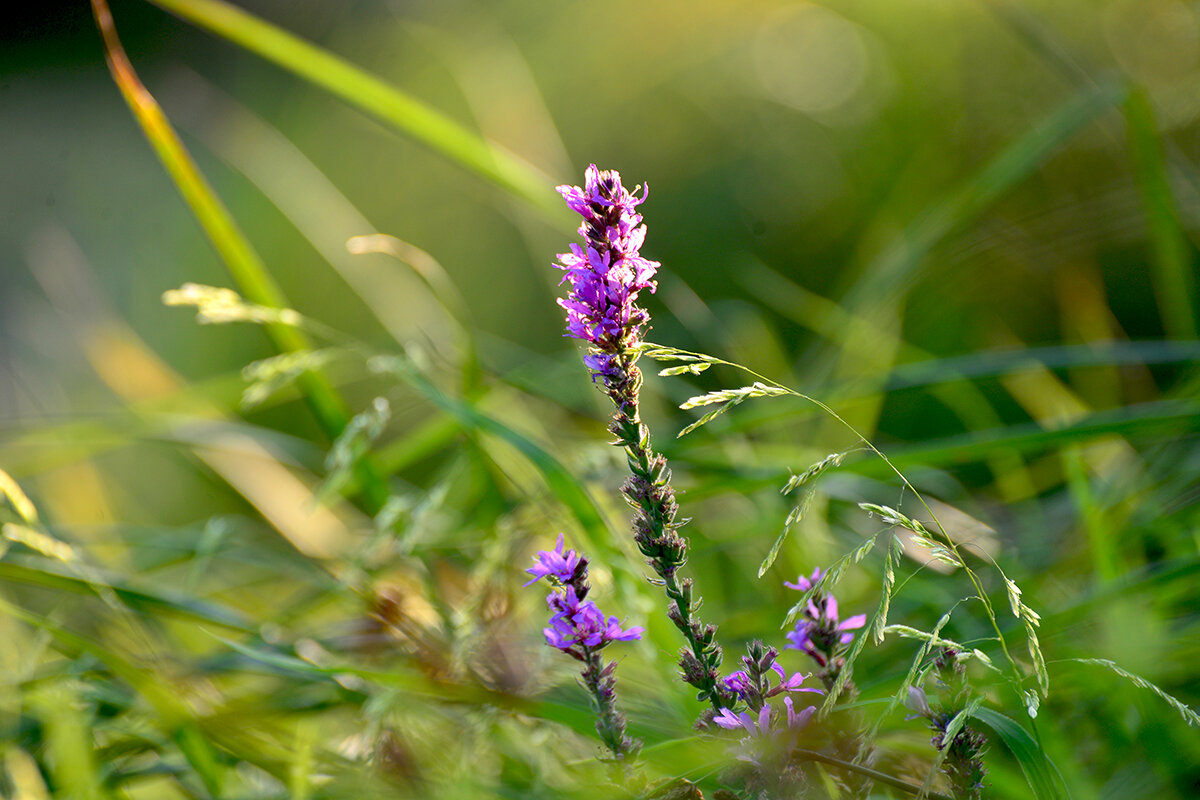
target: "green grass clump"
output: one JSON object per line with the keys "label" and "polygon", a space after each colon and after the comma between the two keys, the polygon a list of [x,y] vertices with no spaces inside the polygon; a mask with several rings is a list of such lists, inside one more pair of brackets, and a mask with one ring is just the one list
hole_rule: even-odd
{"label": "green grass clump", "polygon": [[[692,734],[701,705],[675,675],[679,637],[644,574],[617,491],[626,467],[601,428],[606,409],[561,333],[552,260],[573,226],[550,187],[574,179],[583,156],[649,177],[660,288],[648,301],[655,320],[641,411],[672,467],[692,552],[688,564],[733,667],[744,642],[782,642],[781,623],[805,609],[780,583],[821,565],[846,614],[868,612],[845,671],[821,713],[831,726],[854,716],[872,736],[876,795],[942,790],[927,724],[904,719],[909,687],[935,688],[931,662],[945,645],[959,650],[975,693],[950,733],[969,725],[988,737],[986,797],[1189,797],[1198,778],[1200,406],[1197,402],[1196,194],[1194,9],[1183,3],[984,3],[936,9],[870,4],[563,4],[312,5],[312,16],[216,1],[94,3],[97,20],[0,53],[9,100],[0,106],[0,149],[11,197],[0,245],[0,447],[0,796],[19,798],[238,798],[713,796],[727,785],[728,745]],[[522,571],[560,530],[590,557],[594,589],[647,632],[620,660],[621,705],[642,748],[640,775],[617,787],[571,667],[541,643],[545,607]],[[814,766],[821,792],[850,797],[841,766]],[[159,300],[196,308],[202,329]]]}

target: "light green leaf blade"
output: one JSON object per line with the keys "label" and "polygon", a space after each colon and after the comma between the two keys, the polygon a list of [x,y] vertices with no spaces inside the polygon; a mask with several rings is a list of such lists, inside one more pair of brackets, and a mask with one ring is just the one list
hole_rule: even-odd
{"label": "light green leaf blade", "polygon": [[232,5],[218,0],[150,0],[153,4],[238,45],[324,89],[492,182],[531,205],[564,227],[570,227],[569,214],[551,189],[549,180],[531,166],[472,132],[446,115],[377,77],[337,56]]}
{"label": "light green leaf blade", "polygon": [[972,716],[990,728],[1005,744],[1019,764],[1037,800],[1064,800],[1070,796],[1049,759],[1025,729],[1008,717],[985,706],[975,710]]}

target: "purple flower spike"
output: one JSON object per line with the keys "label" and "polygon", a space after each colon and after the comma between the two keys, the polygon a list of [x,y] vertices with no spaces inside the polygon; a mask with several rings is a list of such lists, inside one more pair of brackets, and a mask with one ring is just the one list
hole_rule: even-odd
{"label": "purple flower spike", "polygon": [[636,209],[646,198],[646,189],[639,198],[624,188],[617,171],[601,171],[593,164],[586,170],[584,187],[564,185],[557,188],[569,207],[585,219],[579,229],[586,245],[572,244],[568,253],[559,254],[557,267],[566,271],[563,280],[571,286],[567,298],[557,301],[566,311],[566,335],[589,342],[596,349],[586,360],[595,378],[615,379],[618,374],[617,366],[612,363],[611,355],[625,351],[640,342],[642,328],[649,320],[649,314],[635,304],[640,291],[657,289],[653,279],[660,264],[640,257],[639,251],[647,232]]}
{"label": "purple flower spike", "polygon": [[811,576],[807,578],[802,575],[798,578],[796,583],[791,583],[786,581],[782,584],[788,588],[799,591],[808,591],[817,583],[821,576],[821,570],[817,566]]}
{"label": "purple flower spike", "polygon": [[610,642],[639,639],[643,629],[639,627],[622,630],[616,617],[606,617],[593,602],[582,600],[590,591],[587,572],[588,560],[573,550],[565,550],[564,536],[560,532],[553,550],[539,552],[534,558],[535,566],[527,570],[533,577],[525,586],[530,585],[543,577],[548,577],[553,585],[546,599],[552,614],[543,633],[547,644],[583,663],[581,681],[591,695],[597,715],[596,729],[602,740],[617,759],[629,758],[640,749],[641,743],[626,736],[626,720],[617,708],[615,690],[615,662],[605,663],[600,651]]}
{"label": "purple flower spike", "polygon": [[550,551],[539,551],[535,558],[535,566],[526,570],[530,574],[535,576],[523,586],[528,586],[543,577],[551,576],[561,583],[566,584],[573,578],[580,561],[580,556],[575,550],[564,551],[564,537],[561,532],[558,536],[556,547]]}

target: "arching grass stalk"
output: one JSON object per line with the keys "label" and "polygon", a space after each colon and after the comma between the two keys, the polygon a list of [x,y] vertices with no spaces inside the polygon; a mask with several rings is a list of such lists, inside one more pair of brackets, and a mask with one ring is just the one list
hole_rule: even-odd
{"label": "arching grass stalk", "polygon": [[[682,362],[684,366],[662,370],[666,374],[685,372],[698,373],[713,365],[729,366],[752,376],[756,381],[750,386],[732,390],[723,390],[691,399],[684,404],[684,408],[722,404],[680,432],[681,436],[700,426],[731,407],[752,397],[790,395],[811,403],[829,415],[855,436],[873,453],[881,459],[915,497],[928,514],[944,544],[944,552],[968,577],[995,633],[995,637],[1011,669],[1013,684],[1034,717],[1037,706],[1036,694],[1022,691],[1025,676],[1010,651],[999,625],[994,608],[976,572],[969,567],[953,538],[947,532],[932,509],[921,494],[883,452],[833,409],[822,401],[772,380],[742,365],[712,356],[648,342],[641,342],[642,354],[664,362]],[[1041,621],[1038,615],[1021,601],[1019,587],[1001,571],[1014,615],[1024,623],[1030,643],[1030,653],[1039,687],[1043,696],[1048,692],[1048,677],[1035,629]],[[851,663],[854,653],[838,677],[840,683],[832,687],[822,709],[823,716],[831,710],[845,681],[849,680],[852,671]],[[907,527],[918,526],[928,535],[921,523],[894,512],[885,516],[885,523]]]}

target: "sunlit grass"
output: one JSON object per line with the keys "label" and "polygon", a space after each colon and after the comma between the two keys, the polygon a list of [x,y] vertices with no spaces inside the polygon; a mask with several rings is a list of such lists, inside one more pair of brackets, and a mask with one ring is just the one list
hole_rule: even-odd
{"label": "sunlit grass", "polygon": [[[0,794],[22,798],[536,796],[613,794],[585,696],[540,638],[544,607],[521,570],[562,531],[591,557],[595,589],[647,634],[621,658],[620,687],[632,734],[645,740],[643,796],[667,779],[687,778],[711,797],[729,760],[724,744],[696,740],[689,726],[701,707],[674,673],[679,640],[626,532],[622,456],[605,445],[604,408],[573,352],[559,342],[550,261],[571,231],[551,187],[576,175],[545,175],[488,132],[519,130],[446,75],[469,75],[456,41],[522,58],[576,157],[651,175],[654,234],[664,266],[652,340],[719,357],[707,371],[646,379],[645,415],[675,472],[706,618],[718,622],[731,660],[752,637],[780,644],[791,597],[779,582],[842,562],[838,599],[874,622],[855,643],[856,712],[878,727],[881,770],[918,786],[931,772],[927,730],[894,702],[912,680],[931,632],[987,654],[1013,685],[974,665],[984,702],[973,714],[992,737],[988,797],[1187,796],[1196,779],[1197,579],[1200,549],[1194,194],[1198,179],[1177,91],[1200,66],[1113,40],[1129,12],[1116,3],[1097,13],[1118,69],[1088,65],[1055,30],[1057,14],[1088,13],[1064,2],[1041,19],[1006,3],[980,4],[1000,13],[885,11],[854,3],[727,13],[713,4],[654,11],[681,26],[597,73],[584,6],[451,10],[409,19],[396,9],[313,41],[223,2],[151,2],[288,71],[289,92],[310,84],[332,94],[287,118],[191,75],[171,82],[125,55],[103,23],[112,75],[192,218],[230,273],[110,278],[111,255],[68,217],[22,240],[36,283],[9,297],[39,299],[2,323],[12,335],[0,444],[0,629],[6,681],[0,691]],[[823,95],[761,72],[786,61],[786,31],[802,31],[807,14],[831,31],[826,58],[856,58],[858,83]],[[146,319],[181,323],[186,311],[142,310],[185,280],[236,287],[250,323],[159,334]],[[1004,63],[1024,63],[1033,89],[983,113],[955,93],[1014,91],[1021,83],[954,64],[949,54],[982,29]],[[747,398],[674,441],[703,414],[673,407],[747,383],[727,363],[739,362],[835,411],[786,396]],[[188,379],[193,350],[257,337],[260,322],[271,344],[251,370],[231,351],[209,379]],[[1050,688],[1030,716],[1036,669],[1028,622],[998,566],[1038,614]],[[399,180],[349,142],[404,153]],[[37,416],[19,395],[69,398],[55,417]],[[778,490],[833,452],[831,465],[789,497]],[[918,58],[905,43],[940,31],[947,48]],[[384,29],[409,48],[389,61],[372,48]],[[191,97],[211,112],[167,121]],[[1181,24],[1200,25],[1184,4],[1163,3]],[[247,208],[278,219],[286,247]],[[372,115],[342,128],[341,103]],[[271,67],[247,61],[238,72],[251,83]],[[140,242],[105,245],[133,261]]]}

